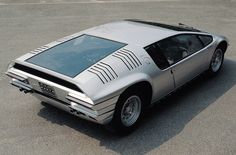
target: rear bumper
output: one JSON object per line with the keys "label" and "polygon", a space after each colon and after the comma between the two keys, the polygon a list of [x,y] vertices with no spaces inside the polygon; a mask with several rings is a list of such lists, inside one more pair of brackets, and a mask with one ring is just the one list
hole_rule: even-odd
{"label": "rear bumper", "polygon": [[47,97],[42,94],[38,93],[32,93],[32,95],[36,97],[38,99],[43,102],[45,102],[60,109],[72,114],[76,116],[87,120],[90,121],[100,124],[107,124],[112,120],[114,111],[112,111],[100,116],[91,117],[91,116],[85,114],[78,110],[72,109],[70,105],[51,98]]}
{"label": "rear bumper", "polygon": [[[35,80],[40,81],[40,78],[32,76],[26,73],[24,74],[20,74],[17,72],[9,72],[9,70],[6,74],[10,77],[11,77],[11,84],[17,87],[22,91],[26,93],[30,93],[41,101],[45,102],[65,111],[84,119],[97,123],[101,124],[105,124],[109,123],[112,119],[115,108],[115,106],[119,96],[116,96],[95,104],[89,104],[85,100],[81,100],[81,98],[78,98],[73,91],[68,91],[68,89],[62,89],[62,87],[58,88],[57,85],[53,85],[56,89],[61,89],[59,90],[64,92],[60,94],[61,95],[62,96],[57,97],[53,97],[44,93],[38,89],[35,89],[29,81],[28,83],[24,81],[30,80],[30,78]],[[43,78],[43,82],[45,83],[45,81]],[[61,94],[67,94],[63,96]],[[50,85],[52,85],[53,84],[51,82]]]}

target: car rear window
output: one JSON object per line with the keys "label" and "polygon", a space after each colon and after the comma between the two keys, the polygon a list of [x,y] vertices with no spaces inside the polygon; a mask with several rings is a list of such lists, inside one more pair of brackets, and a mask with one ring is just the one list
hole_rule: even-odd
{"label": "car rear window", "polygon": [[89,35],[83,35],[78,37],[58,45],[43,52],[27,60],[27,62],[46,68],[52,70],[70,77],[75,77],[75,76],[94,64],[112,53],[125,46],[126,44],[106,39]]}

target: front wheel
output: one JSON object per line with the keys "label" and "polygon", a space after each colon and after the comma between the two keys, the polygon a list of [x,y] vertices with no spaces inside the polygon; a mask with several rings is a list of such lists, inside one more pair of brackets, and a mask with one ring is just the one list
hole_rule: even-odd
{"label": "front wheel", "polygon": [[133,92],[129,91],[124,94],[121,95],[117,103],[116,108],[114,113],[113,118],[109,126],[117,132],[122,134],[126,134],[134,130],[136,127],[139,121],[143,111],[144,98],[142,97],[141,93]]}
{"label": "front wheel", "polygon": [[213,75],[219,72],[222,66],[224,58],[224,53],[222,49],[221,48],[217,48],[214,53],[212,57],[210,65],[208,70],[210,74],[214,74]]}

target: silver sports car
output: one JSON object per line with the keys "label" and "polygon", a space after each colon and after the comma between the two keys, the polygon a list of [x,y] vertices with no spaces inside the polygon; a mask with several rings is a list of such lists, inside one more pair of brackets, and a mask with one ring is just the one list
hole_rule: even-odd
{"label": "silver sports car", "polygon": [[53,42],[36,49],[18,58],[10,64],[6,73],[11,79],[11,84],[17,87],[22,91],[26,93],[30,93],[36,97],[42,102],[50,104],[82,118],[102,124],[107,124],[118,131],[127,132],[132,130],[136,127],[145,108],[159,100],[180,87],[206,70],[210,75],[214,75],[220,71],[228,45],[227,38],[201,31],[183,24],[176,26],[138,20],[123,20],[125,21],[113,22],[88,29]]}

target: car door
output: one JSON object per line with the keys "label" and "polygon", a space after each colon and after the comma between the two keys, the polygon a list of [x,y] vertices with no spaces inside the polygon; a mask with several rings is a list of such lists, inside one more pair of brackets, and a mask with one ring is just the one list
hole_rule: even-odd
{"label": "car door", "polygon": [[205,66],[207,59],[207,51],[202,48],[204,47],[197,35],[193,34],[182,34],[169,38],[169,45],[167,46],[165,42],[161,41],[158,44],[161,49],[162,49],[163,53],[166,57],[170,65],[171,70],[172,70],[175,81],[175,87],[179,87],[192,79],[196,76],[203,72],[205,70]]}
{"label": "car door", "polygon": [[166,95],[173,90],[174,90],[175,87],[174,82],[174,78],[169,64],[165,57],[158,47],[157,44],[157,42],[146,47],[145,48],[145,49],[152,59],[158,68],[154,67],[152,67],[153,69],[153,73],[152,71],[151,75],[153,79],[153,100],[156,100]]}

